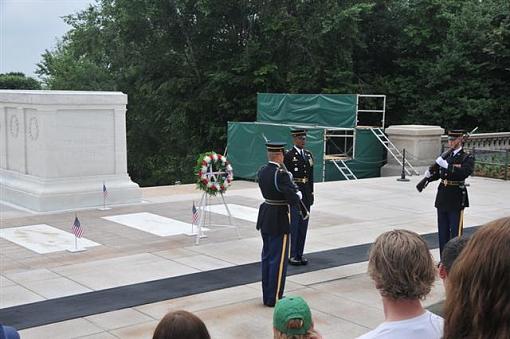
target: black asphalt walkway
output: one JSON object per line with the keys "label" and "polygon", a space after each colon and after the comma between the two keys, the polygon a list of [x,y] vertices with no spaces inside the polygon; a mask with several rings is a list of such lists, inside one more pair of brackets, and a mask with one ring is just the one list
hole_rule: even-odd
{"label": "black asphalt walkway", "polygon": [[[12,326],[19,330],[117,310],[216,290],[253,283],[261,280],[260,263],[248,264],[196,273],[97,291],[0,309],[0,324]],[[288,266],[288,276],[367,261],[368,253],[371,243],[340,248],[308,254],[310,264],[306,266]],[[437,233],[422,234],[431,249],[438,247]],[[471,235],[479,226],[465,228],[465,235]]]}

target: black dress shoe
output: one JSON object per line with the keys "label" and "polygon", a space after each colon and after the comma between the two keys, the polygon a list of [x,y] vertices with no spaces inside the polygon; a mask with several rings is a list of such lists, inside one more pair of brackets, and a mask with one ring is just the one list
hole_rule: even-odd
{"label": "black dress shoe", "polygon": [[275,303],[265,303],[263,304],[267,307],[274,307],[275,305]]}
{"label": "black dress shoe", "polygon": [[299,266],[297,265],[302,265],[302,264],[301,260],[296,259],[292,257],[288,259],[288,261],[290,265]]}
{"label": "black dress shoe", "polygon": [[304,257],[302,257],[300,261],[301,263],[301,265],[307,265],[308,263],[308,259],[307,259]]}

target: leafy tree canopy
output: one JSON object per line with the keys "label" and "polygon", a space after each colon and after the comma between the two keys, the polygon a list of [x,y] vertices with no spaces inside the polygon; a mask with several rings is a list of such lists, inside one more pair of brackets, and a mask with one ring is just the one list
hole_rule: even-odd
{"label": "leafy tree canopy", "polygon": [[129,172],[141,185],[160,185],[177,181],[192,182],[192,166],[197,154],[211,150],[224,152],[227,121],[253,121],[256,116],[256,92],[321,93],[368,93],[387,94],[388,124],[407,123],[438,124],[446,128],[479,126],[482,131],[510,130],[510,102],[506,98],[510,76],[510,2],[501,0],[364,0],[284,1],[276,0],[99,0],[96,5],[65,19],[72,28],[54,50],[45,52],[37,72],[50,89],[95,90],[118,90],[129,94],[129,103],[127,119]]}
{"label": "leafy tree canopy", "polygon": [[0,74],[0,89],[19,89],[36,90],[41,89],[41,83],[37,80],[31,77],[27,77],[24,73],[18,72],[9,72],[11,73]]}

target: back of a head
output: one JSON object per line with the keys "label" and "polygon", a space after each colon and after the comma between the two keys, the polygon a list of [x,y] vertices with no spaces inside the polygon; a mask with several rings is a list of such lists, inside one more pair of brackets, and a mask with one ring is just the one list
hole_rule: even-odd
{"label": "back of a head", "polygon": [[458,338],[492,338],[497,339],[510,338],[510,216],[489,223],[481,227],[470,239],[449,273],[449,283],[447,287],[447,296],[445,304],[445,339]]}
{"label": "back of a head", "polygon": [[445,268],[448,273],[451,269],[453,264],[458,257],[461,252],[468,242],[468,238],[464,237],[456,237],[449,240],[444,246],[441,258],[441,263]]}
{"label": "back of a head", "polygon": [[296,296],[287,296],[276,303],[273,315],[274,339],[303,339],[314,338],[313,325],[311,311],[307,303],[303,298]]}
{"label": "back of a head", "polygon": [[164,316],[157,326],[154,332],[153,339],[210,339],[210,336],[206,327],[202,320],[190,312],[179,310],[181,311],[169,312]]}
{"label": "back of a head", "polygon": [[368,270],[371,277],[374,281],[377,288],[382,296],[397,300],[402,299],[423,299],[430,291],[435,278],[435,268],[433,260],[426,243],[417,233],[405,230],[393,230],[380,235],[372,246],[370,252]]}

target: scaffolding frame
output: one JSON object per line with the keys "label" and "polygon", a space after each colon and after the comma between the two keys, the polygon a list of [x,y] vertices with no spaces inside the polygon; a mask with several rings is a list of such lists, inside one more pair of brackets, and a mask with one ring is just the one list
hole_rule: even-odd
{"label": "scaffolding frame", "polygon": [[[374,95],[368,94],[358,94],[356,97],[356,128],[376,128],[374,127],[382,128],[384,131],[385,121],[386,97],[386,95],[372,94]],[[381,120],[380,119],[381,125],[359,125],[360,119],[359,113],[378,113],[382,115]],[[363,100],[361,99],[367,99],[369,98],[380,98],[383,100],[382,105],[382,109],[360,109],[360,104]]]}
{"label": "scaffolding frame", "polygon": [[[259,124],[279,126],[286,126],[294,128],[318,128],[324,130],[323,139],[322,181],[325,181],[326,175],[326,163],[331,161],[344,177],[348,180],[357,180],[355,175],[350,176],[351,171],[345,162],[356,158],[356,134],[357,129],[361,128],[365,129],[380,128],[384,129],[386,108],[386,95],[374,94],[356,94],[355,126],[351,128],[345,127],[324,126],[315,124],[300,124],[292,123],[288,124],[265,122],[255,122],[255,124]],[[359,125],[360,119],[360,114],[381,114],[380,125]],[[343,139],[344,148],[344,152],[336,153],[328,153],[329,140],[338,148],[334,141],[336,139]],[[371,109],[359,108],[364,106],[364,101],[372,98],[381,99],[383,103],[371,102],[376,105],[376,109]],[[345,149],[348,144],[353,146],[349,149]],[[339,168],[347,168],[345,171]],[[343,131],[343,135],[338,133]],[[337,165],[340,161],[341,166]]]}

